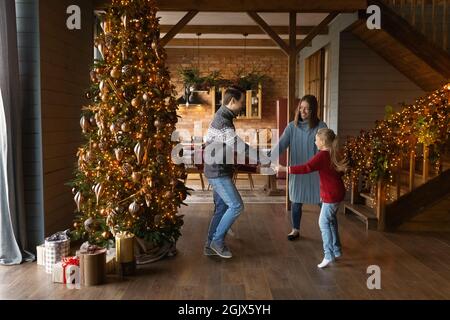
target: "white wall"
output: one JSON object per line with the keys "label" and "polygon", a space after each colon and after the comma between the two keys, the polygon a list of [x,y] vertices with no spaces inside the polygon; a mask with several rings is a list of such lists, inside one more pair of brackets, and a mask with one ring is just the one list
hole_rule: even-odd
{"label": "white wall", "polygon": [[348,136],[357,136],[361,129],[368,130],[373,128],[376,120],[382,120],[385,115],[385,106],[390,105],[397,110],[401,108],[401,103],[414,103],[415,99],[426,93],[409,79],[370,48],[351,32],[342,32],[340,38],[339,81],[339,103],[338,134],[342,141]]}
{"label": "white wall", "polygon": [[340,14],[333,20],[329,26],[329,31],[328,35],[318,35],[313,40],[310,47],[307,47],[300,52],[299,63],[299,87],[298,91],[300,97],[307,94],[304,90],[304,67],[305,59],[322,48],[329,45],[330,51],[330,106],[327,125],[333,130],[338,131],[338,117],[339,85],[339,58],[340,32],[357,20],[357,13],[350,13],[348,14]]}

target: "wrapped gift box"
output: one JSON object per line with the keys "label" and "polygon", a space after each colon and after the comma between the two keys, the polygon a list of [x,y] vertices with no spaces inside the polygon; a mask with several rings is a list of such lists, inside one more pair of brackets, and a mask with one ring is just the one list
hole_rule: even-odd
{"label": "wrapped gift box", "polygon": [[45,244],[42,244],[36,247],[36,251],[37,265],[44,266],[45,266]]}
{"label": "wrapped gift box", "polygon": [[70,266],[74,266],[78,268],[79,268],[79,258],[77,257],[64,257],[61,261],[53,265],[52,272],[52,281],[55,283],[61,283],[66,284],[71,275],[68,271],[68,267]]}
{"label": "wrapped gift box", "polygon": [[54,265],[62,260],[62,258],[69,255],[70,247],[70,239],[68,234],[68,230],[63,232],[59,232],[45,239],[45,268],[47,273],[51,274]]}
{"label": "wrapped gift box", "polygon": [[93,286],[101,284],[105,282],[106,278],[106,254],[107,250],[96,246],[86,243],[81,246],[80,251],[77,251],[77,255],[80,259],[80,269],[81,285],[86,286]]}

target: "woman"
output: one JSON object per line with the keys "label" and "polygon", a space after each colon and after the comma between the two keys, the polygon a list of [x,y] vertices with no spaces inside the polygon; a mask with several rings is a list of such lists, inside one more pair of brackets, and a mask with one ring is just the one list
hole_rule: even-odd
{"label": "woman", "polygon": [[[318,103],[316,97],[312,95],[305,95],[301,100],[296,111],[294,121],[289,123],[281,137],[279,142],[271,152],[272,159],[278,158],[289,146],[289,156],[288,165],[293,166],[305,163],[311,159],[318,151],[315,142],[315,137],[319,129],[324,128],[328,126],[318,118]],[[303,204],[320,204],[320,199],[319,176],[317,172],[303,175],[289,175],[289,198],[291,202],[292,231],[288,236],[288,241],[297,240],[300,236],[300,226],[302,214],[302,208]]]}

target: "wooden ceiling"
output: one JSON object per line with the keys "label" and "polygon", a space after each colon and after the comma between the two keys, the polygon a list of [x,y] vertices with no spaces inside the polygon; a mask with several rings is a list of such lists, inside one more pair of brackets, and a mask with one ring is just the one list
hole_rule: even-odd
{"label": "wooden ceiling", "polygon": [[[296,36],[298,45],[301,39],[306,38],[313,31],[320,31],[316,35],[328,34],[328,27],[316,28],[329,12],[353,12],[367,7],[367,1],[363,0],[233,0],[156,0],[159,10],[158,15],[161,19],[161,36],[172,33],[168,38],[166,48],[175,47],[193,48],[200,44],[200,48],[222,48],[226,47],[241,48],[245,46],[250,49],[280,49],[280,45],[286,49],[289,34],[289,12],[295,12],[297,16]],[[282,42],[275,43],[272,37],[267,34],[254,19],[250,19],[248,12],[258,12],[262,19],[279,37]],[[112,0],[94,0],[96,9],[104,9]],[[182,19],[187,19],[187,24],[180,24],[180,28],[174,28]],[[192,17],[185,12],[193,12]]]}
{"label": "wooden ceiling", "polygon": [[[192,10],[203,11],[228,12],[245,12],[249,11],[262,12],[306,12],[310,13],[319,12],[330,12],[334,11],[345,12],[353,12],[367,7],[367,0],[212,0],[157,0],[158,10],[165,11],[188,11]],[[108,0],[94,0],[95,7],[98,9],[103,9],[112,1]]]}

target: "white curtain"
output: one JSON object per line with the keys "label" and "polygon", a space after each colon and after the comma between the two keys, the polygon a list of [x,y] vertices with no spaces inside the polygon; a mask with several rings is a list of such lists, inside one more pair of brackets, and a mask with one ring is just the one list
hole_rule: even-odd
{"label": "white curtain", "polygon": [[0,149],[0,264],[11,265],[35,259],[33,255],[23,249],[27,247],[24,195],[24,188],[22,164],[22,125],[23,117],[22,106],[20,102],[20,94],[18,58],[15,1],[11,0],[0,0]]}

